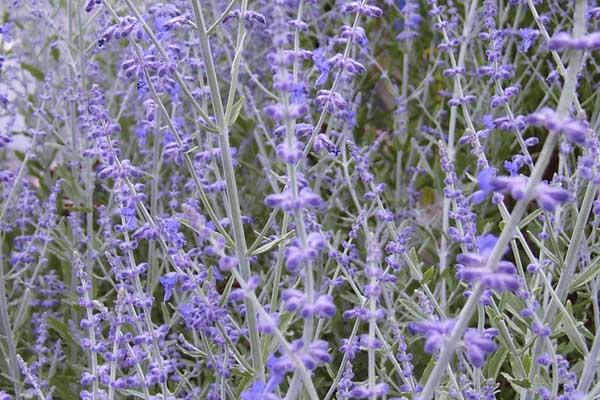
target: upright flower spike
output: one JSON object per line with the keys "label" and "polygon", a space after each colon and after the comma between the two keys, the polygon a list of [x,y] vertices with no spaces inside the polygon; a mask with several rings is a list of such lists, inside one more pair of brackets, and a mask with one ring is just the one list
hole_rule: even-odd
{"label": "upright flower spike", "polygon": [[402,12],[404,21],[403,28],[404,28],[402,32],[396,36],[396,40],[401,41],[407,41],[412,40],[418,37],[421,24],[423,20],[419,12],[419,3],[414,0],[408,0],[404,2],[404,7],[402,8]]}

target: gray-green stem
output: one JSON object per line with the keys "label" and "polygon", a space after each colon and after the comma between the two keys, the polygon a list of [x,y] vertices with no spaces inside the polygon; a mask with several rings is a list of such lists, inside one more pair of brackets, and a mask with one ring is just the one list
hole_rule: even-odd
{"label": "gray-green stem", "polygon": [[[242,277],[247,281],[251,274],[247,251],[247,247],[241,215],[237,186],[233,164],[229,139],[229,130],[224,111],[219,88],[218,81],[206,28],[201,2],[197,0],[191,0],[197,25],[201,51],[204,60],[213,108],[216,115],[218,131],[218,138],[227,190],[227,196],[229,200],[232,220],[232,226],[235,245],[235,252],[238,259]],[[260,339],[257,324],[256,310],[253,303],[246,299],[247,322],[250,340],[251,354],[256,379],[264,381],[264,370],[260,344]]]}

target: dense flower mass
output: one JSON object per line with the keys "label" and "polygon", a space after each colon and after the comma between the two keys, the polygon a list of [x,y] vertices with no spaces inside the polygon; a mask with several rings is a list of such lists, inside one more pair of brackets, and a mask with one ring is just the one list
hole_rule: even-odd
{"label": "dense flower mass", "polygon": [[549,1],[363,0],[90,0],[80,1],[0,0],[0,400],[38,399],[253,400],[347,399],[590,400],[600,397],[600,254],[600,66],[600,3],[596,0]]}

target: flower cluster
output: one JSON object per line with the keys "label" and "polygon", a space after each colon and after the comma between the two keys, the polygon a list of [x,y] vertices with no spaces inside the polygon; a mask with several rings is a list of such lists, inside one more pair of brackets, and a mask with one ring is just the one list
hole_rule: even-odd
{"label": "flower cluster", "polygon": [[[486,168],[479,173],[477,180],[480,190],[474,193],[472,200],[476,203],[483,201],[486,197],[492,193],[504,193],[509,194],[514,200],[520,200],[524,198],[529,183],[529,179],[523,175],[513,176],[497,176],[494,168]],[[539,206],[548,211],[552,211],[559,205],[571,199],[571,193],[565,189],[542,182],[534,186],[532,197],[535,199]]]}
{"label": "flower cluster", "polygon": [[538,126],[541,126],[554,133],[562,133],[571,141],[578,144],[582,144],[585,143],[586,135],[588,129],[584,123],[578,120],[570,118],[560,118],[555,111],[549,108],[545,107],[534,113],[529,115],[526,119],[528,123]]}

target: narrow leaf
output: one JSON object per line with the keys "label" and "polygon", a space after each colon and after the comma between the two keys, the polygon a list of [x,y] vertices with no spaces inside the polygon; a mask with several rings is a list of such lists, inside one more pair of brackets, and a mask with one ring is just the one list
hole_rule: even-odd
{"label": "narrow leaf", "polygon": [[23,69],[29,72],[32,76],[38,80],[43,81],[45,77],[44,73],[39,69],[33,65],[22,62],[21,64],[20,64]]}
{"label": "narrow leaf", "polygon": [[232,110],[228,113],[228,126],[232,126],[235,123],[239,116],[245,102],[245,96],[241,96],[232,106]]}

